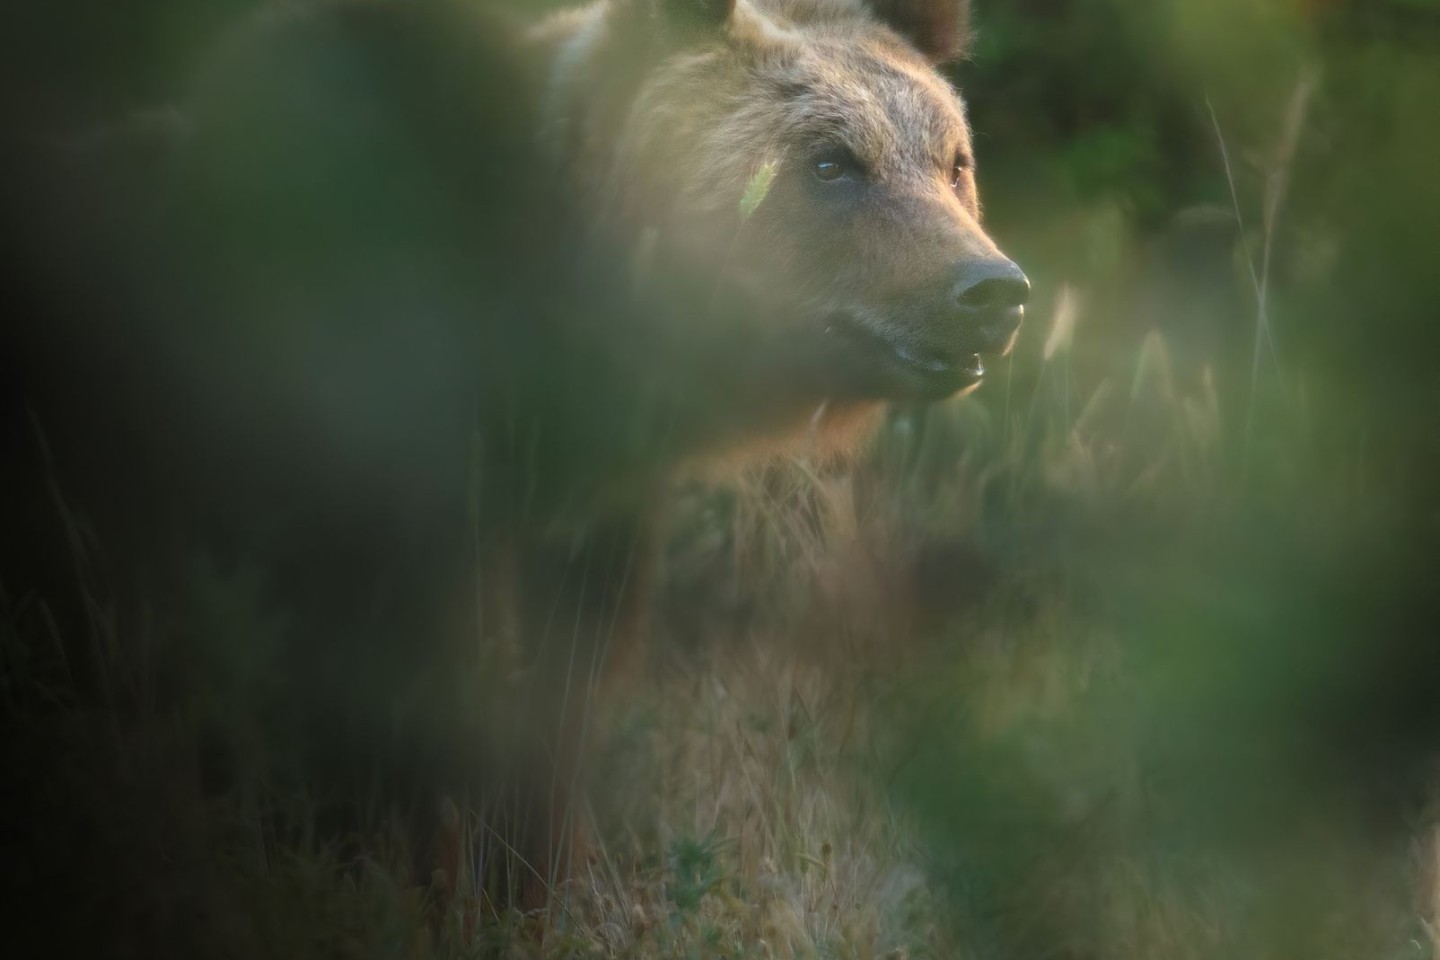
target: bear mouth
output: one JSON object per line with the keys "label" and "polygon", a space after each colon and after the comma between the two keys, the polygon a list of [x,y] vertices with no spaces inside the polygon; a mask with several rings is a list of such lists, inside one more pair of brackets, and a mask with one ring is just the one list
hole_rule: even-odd
{"label": "bear mouth", "polygon": [[942,398],[976,386],[983,380],[986,370],[983,357],[979,353],[962,354],[950,359],[917,351],[904,345],[891,345],[891,350],[896,360],[923,379],[926,389],[934,391]]}
{"label": "bear mouth", "polygon": [[871,381],[882,399],[901,401],[938,401],[972,390],[980,384],[987,371],[981,353],[962,350],[950,352],[899,342],[868,327],[863,322],[847,315],[835,317],[829,329],[843,333],[850,344],[860,352]]}

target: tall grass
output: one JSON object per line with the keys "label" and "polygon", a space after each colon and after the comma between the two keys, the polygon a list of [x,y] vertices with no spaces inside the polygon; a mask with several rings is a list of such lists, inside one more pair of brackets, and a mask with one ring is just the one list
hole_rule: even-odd
{"label": "tall grass", "polygon": [[[1362,830],[1306,729],[1330,692],[1347,711],[1344,671],[1369,669],[1363,650],[1295,606],[1297,586],[1265,564],[1225,570],[1233,545],[1291,562],[1291,518],[1248,530],[1273,505],[1261,476],[1246,494],[1233,467],[1249,443],[1283,444],[1286,455],[1309,458],[1307,433],[1277,422],[1238,430],[1209,374],[1187,382],[1158,332],[1088,367],[1067,347],[1086,335],[1084,300],[1072,290],[1022,341],[1018,369],[979,398],[897,415],[868,462],[854,474],[820,474],[801,462],[772,465],[726,488],[685,494],[654,615],[659,642],[641,684],[598,736],[589,801],[575,809],[594,841],[571,882],[553,887],[550,908],[533,916],[487,910],[480,880],[413,877],[407,837],[381,832],[335,847],[307,831],[306,798],[276,794],[261,774],[244,772],[218,793],[204,782],[205,738],[227,706],[198,694],[182,714],[158,716],[143,709],[165,650],[129,660],[101,601],[90,604],[92,644],[54,635],[38,597],[5,600],[6,713],[37,749],[71,758],[69,789],[89,785],[76,810],[107,846],[99,863],[177,901],[142,912],[142,931],[227,955],[731,957],[1108,956],[1428,956],[1433,948],[1433,830],[1420,810],[1402,842]],[[95,674],[106,696],[84,704],[72,692],[74,674]],[[213,582],[215,602],[243,604],[243,584]],[[455,831],[483,829],[469,810],[448,814]],[[1307,544],[1323,551],[1352,542],[1340,533]],[[89,577],[77,540],[77,576]]]}
{"label": "tall grass", "polygon": [[[1297,359],[1281,371],[1272,265],[1282,242],[1282,211],[1314,87],[1298,80],[1263,168],[1257,254],[1236,162],[1212,108],[1256,317],[1238,378],[1232,355],[1191,353],[1157,328],[1117,334],[1103,322],[1114,298],[1066,283],[1022,335],[1015,358],[977,397],[895,414],[865,463],[841,474],[798,460],[769,464],[717,488],[675,490],[675,523],[652,613],[654,648],[628,698],[590,732],[595,745],[569,814],[591,839],[566,884],[552,874],[544,910],[496,910],[475,851],[485,816],[453,797],[440,819],[455,839],[435,875],[416,876],[415,839],[379,817],[356,836],[324,837],[315,819],[321,800],[273,780],[246,698],[265,692],[246,655],[270,634],[245,574],[200,569],[187,602],[209,605],[231,635],[198,639],[170,634],[162,617],[124,634],[80,515],[52,485],[56,529],[71,551],[85,614],[81,635],[63,634],[42,597],[0,595],[1,701],[13,766],[48,807],[21,811],[32,877],[61,876],[84,897],[58,905],[69,919],[46,930],[50,952],[251,956],[1036,958],[1427,958],[1440,952],[1431,714],[1423,709],[1431,660],[1415,656],[1404,608],[1425,576],[1403,504],[1383,495],[1393,478],[1325,389]],[[221,656],[230,687],[190,686],[194,657]],[[51,916],[47,886],[7,893],[16,910]],[[751,210],[765,199],[763,170],[746,196]]]}

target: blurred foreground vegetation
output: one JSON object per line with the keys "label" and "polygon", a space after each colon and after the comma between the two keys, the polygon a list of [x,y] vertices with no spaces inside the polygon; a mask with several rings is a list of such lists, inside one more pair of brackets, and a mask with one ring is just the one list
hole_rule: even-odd
{"label": "blurred foreground vegetation", "polygon": [[[955,75],[970,104],[989,226],[1037,285],[1017,354],[975,397],[927,411],[901,411],[854,478],[815,477],[803,468],[684,498],[656,613],[663,666],[611,733],[599,776],[619,800],[594,814],[605,844],[556,912],[544,947],[458,903],[435,923],[433,898],[402,880],[381,843],[357,869],[311,837],[268,835],[264,784],[238,783],[217,798],[194,785],[190,759],[226,698],[197,693],[192,716],[145,714],[146,661],[108,660],[124,708],[66,703],[65,658],[117,656],[101,628],[88,653],[71,637],[46,650],[13,629],[5,635],[5,720],[37,731],[27,750],[67,752],[77,765],[55,783],[106,861],[160,879],[147,921],[202,954],[494,955],[504,951],[615,956],[952,956],[986,958],[1295,957],[1376,960],[1440,957],[1435,755],[1440,729],[1436,469],[1440,464],[1440,278],[1430,232],[1440,224],[1440,5],[1420,0],[993,0],[979,5],[980,44]],[[23,112],[60,125],[163,100],[201,42],[247,2],[171,5],[72,4],[84,32],[37,6],[27,15],[72,41],[12,61],[29,78]],[[41,909],[44,888],[9,893],[12,907]],[[55,943],[85,934],[85,902]],[[242,608],[233,582],[211,600]],[[27,598],[6,597],[12,625]]]}

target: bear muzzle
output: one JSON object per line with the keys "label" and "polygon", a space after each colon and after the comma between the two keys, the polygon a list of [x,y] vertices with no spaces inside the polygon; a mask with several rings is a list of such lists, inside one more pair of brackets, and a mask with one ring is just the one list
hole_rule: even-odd
{"label": "bear muzzle", "polygon": [[956,267],[947,313],[924,334],[893,345],[895,355],[920,381],[922,394],[943,397],[975,387],[985,375],[985,359],[1006,356],[1012,349],[1022,323],[1031,285],[1019,267],[1006,258],[967,261]]}

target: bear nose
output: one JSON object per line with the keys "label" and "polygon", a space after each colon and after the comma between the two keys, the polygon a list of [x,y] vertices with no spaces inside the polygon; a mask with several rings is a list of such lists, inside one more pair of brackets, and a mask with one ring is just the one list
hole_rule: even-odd
{"label": "bear nose", "polygon": [[1024,306],[1028,300],[1030,285],[1028,279],[1015,263],[1003,259],[964,265],[961,269],[953,292],[958,305],[966,310],[997,311]]}
{"label": "bear nose", "polygon": [[1030,287],[1028,279],[1018,266],[1007,258],[966,263],[961,268],[953,289],[954,302],[960,309],[962,318],[970,328],[967,339],[973,339],[978,352],[1007,351],[1023,318],[1024,307],[1028,300]]}

